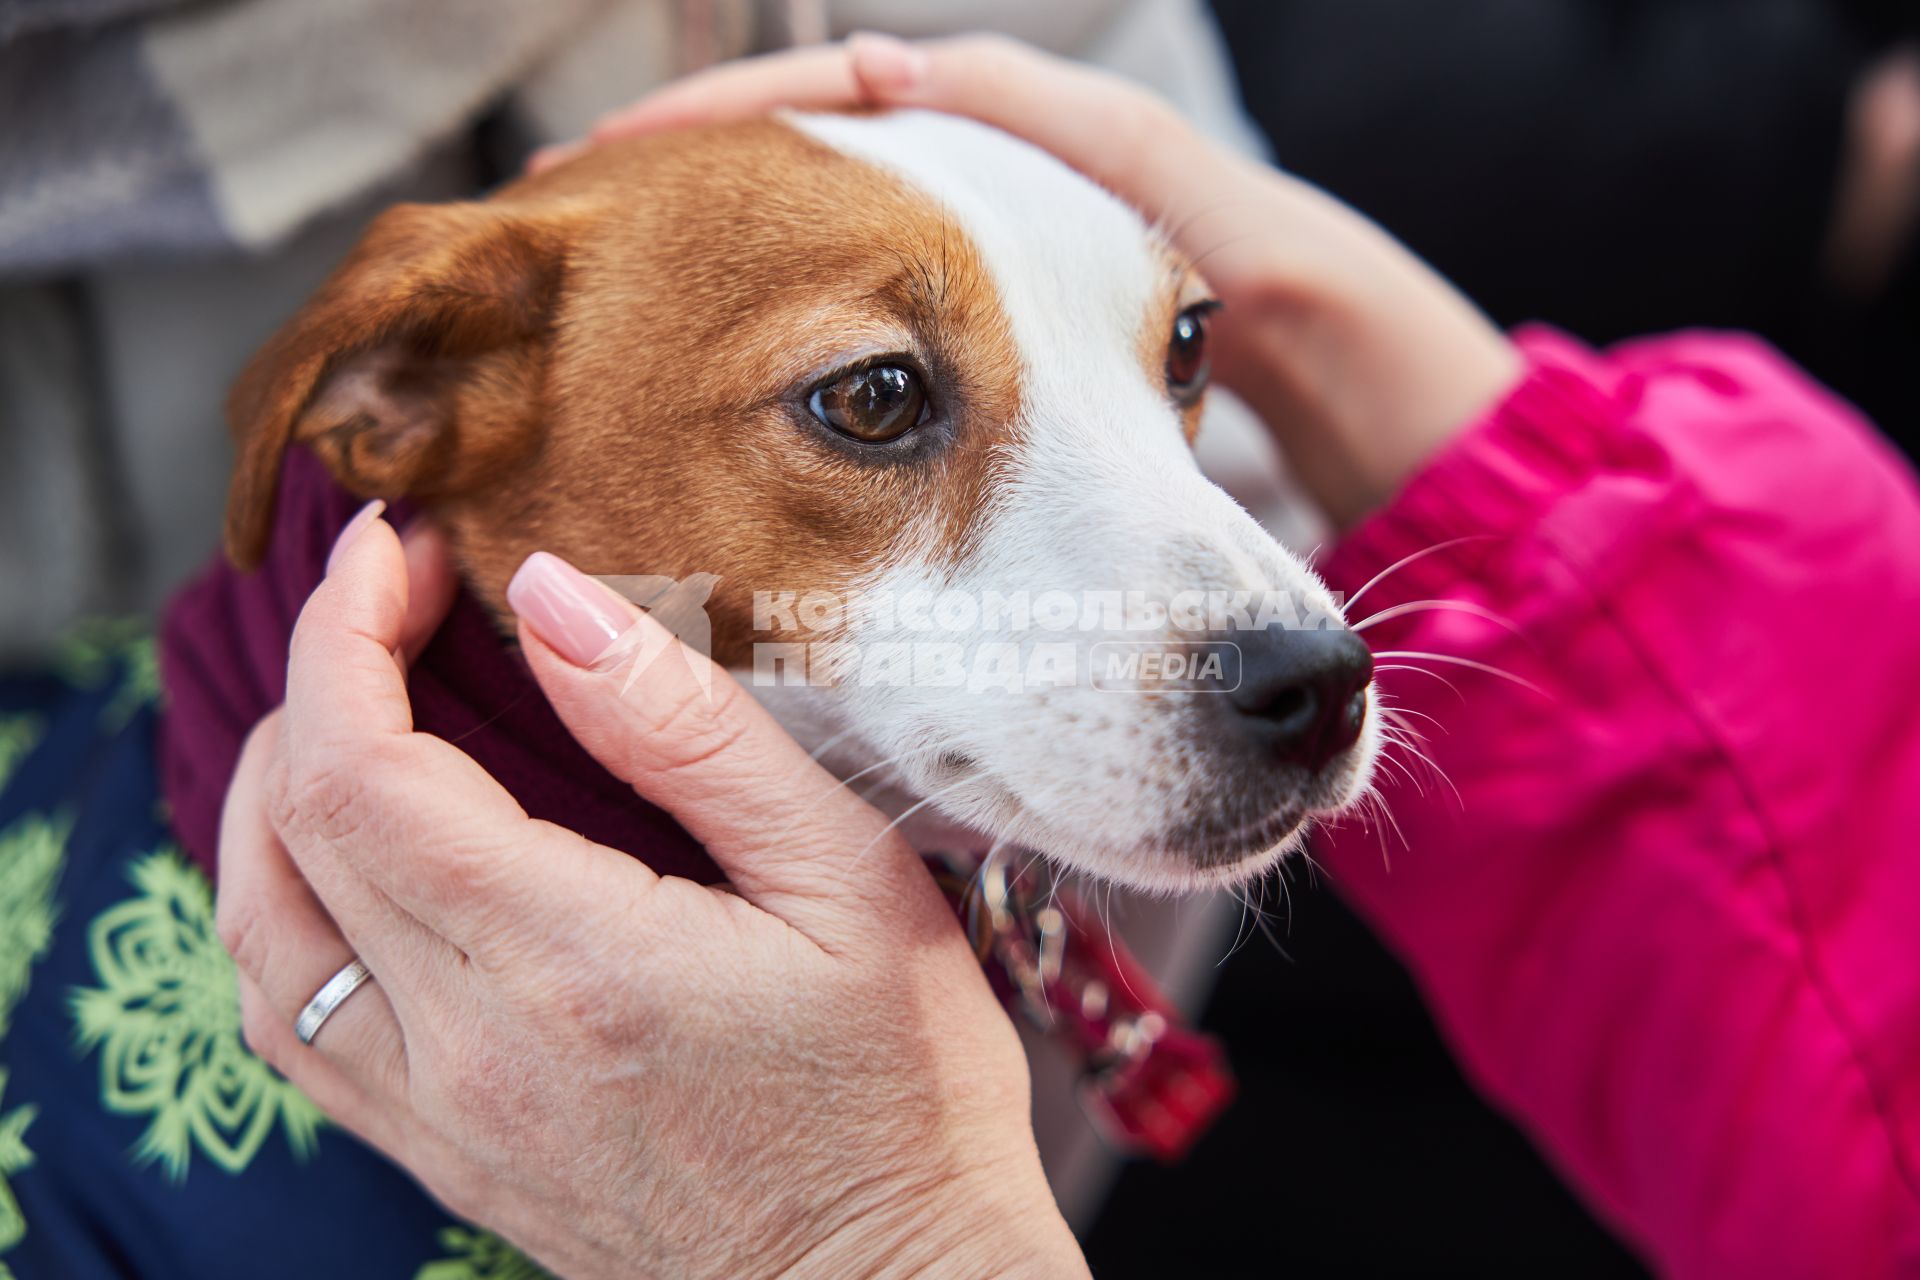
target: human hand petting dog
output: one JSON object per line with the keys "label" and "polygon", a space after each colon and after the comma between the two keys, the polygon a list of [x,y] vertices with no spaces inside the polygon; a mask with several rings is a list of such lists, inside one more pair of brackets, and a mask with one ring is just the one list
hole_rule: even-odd
{"label": "human hand petting dog", "polygon": [[[941,895],[911,847],[803,752],[729,677],[611,592],[550,555],[530,558],[510,590],[527,659],[559,715],[597,758],[701,839],[737,893],[658,875],[628,856],[532,818],[454,744],[413,731],[404,666],[437,626],[450,594],[443,542],[423,527],[402,542],[373,506],[346,528],[293,636],[286,703],[251,735],[226,804],[220,841],[219,931],[239,967],[247,1041],[341,1124],[395,1158],[456,1213],[498,1230],[565,1277],[950,1274],[1062,1276],[1086,1271],[1043,1178],[1028,1122],[1028,1072],[1016,1038]],[[356,955],[374,975],[303,1045],[293,1027],[309,997]]]}
{"label": "human hand petting dog", "polygon": [[764,114],[774,109],[922,108],[969,116],[1022,137],[1104,185],[1164,227],[1225,303],[1211,334],[1215,375],[1250,403],[1276,433],[1302,483],[1338,526],[1347,527],[1391,498],[1426,460],[1517,380],[1522,365],[1508,340],[1452,286],[1365,217],[1306,183],[1232,153],[1199,134],[1160,99],[1114,75],[1050,56],[1003,37],[977,36],[910,44],[881,35],[856,35],[847,41],[729,63],[687,78],[604,118],[584,141],[547,149],[533,157],[535,170],[561,163],[592,145],[625,136]]}

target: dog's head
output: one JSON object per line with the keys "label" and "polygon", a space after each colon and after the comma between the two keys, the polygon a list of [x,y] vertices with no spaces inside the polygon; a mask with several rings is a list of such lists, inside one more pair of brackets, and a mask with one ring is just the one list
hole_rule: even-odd
{"label": "dog's head", "polygon": [[241,449],[228,518],[228,551],[244,566],[263,557],[282,452],[302,442],[357,494],[419,499],[450,531],[471,587],[504,616],[504,585],[526,554],[545,548],[596,574],[719,578],[706,607],[713,651],[844,773],[867,770],[897,808],[926,801],[963,824],[1100,876],[1158,889],[1247,877],[1282,856],[1308,818],[1349,805],[1364,788],[1378,747],[1367,653],[1317,579],[1198,471],[1189,451],[1206,382],[1207,285],[1131,209],[1038,151],[972,122],[911,112],[876,116],[799,116],[609,144],[479,203],[394,208],[242,376],[229,405]]}

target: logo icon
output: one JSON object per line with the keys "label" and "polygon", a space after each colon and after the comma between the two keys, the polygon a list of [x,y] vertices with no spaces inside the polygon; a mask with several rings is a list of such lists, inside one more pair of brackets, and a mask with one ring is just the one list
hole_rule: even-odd
{"label": "logo icon", "polygon": [[663,575],[596,575],[596,580],[647,613],[660,627],[631,627],[596,664],[607,671],[624,666],[628,672],[621,692],[626,693],[637,679],[664,651],[680,647],[681,657],[705,694],[711,698],[712,663],[700,660],[710,658],[712,647],[711,621],[705,607],[721,577],[708,573],[695,573],[680,581]]}

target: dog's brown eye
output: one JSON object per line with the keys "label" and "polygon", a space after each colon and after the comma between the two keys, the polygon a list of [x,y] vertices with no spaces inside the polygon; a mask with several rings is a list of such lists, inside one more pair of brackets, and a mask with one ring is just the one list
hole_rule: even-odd
{"label": "dog's brown eye", "polygon": [[1177,400],[1190,403],[1204,388],[1209,370],[1207,347],[1207,316],[1219,304],[1207,301],[1185,309],[1175,319],[1167,355],[1166,371],[1169,387]]}
{"label": "dog's brown eye", "polygon": [[884,363],[854,371],[816,389],[810,399],[810,409],[823,423],[843,434],[862,441],[879,442],[895,439],[920,422],[926,406],[926,395],[918,374],[901,364]]}

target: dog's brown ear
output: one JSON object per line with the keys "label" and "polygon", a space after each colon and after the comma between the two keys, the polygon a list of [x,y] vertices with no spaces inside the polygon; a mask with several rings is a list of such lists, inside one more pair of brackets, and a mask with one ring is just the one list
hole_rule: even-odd
{"label": "dog's brown ear", "polygon": [[345,487],[364,497],[455,495],[511,465],[535,442],[550,323],[565,266],[569,235],[566,219],[473,204],[395,206],[375,220],[354,251],[299,313],[255,356],[228,396],[228,418],[238,447],[224,534],[229,557],[242,568],[257,567],[269,540],[282,457],[291,442],[310,446]]}

